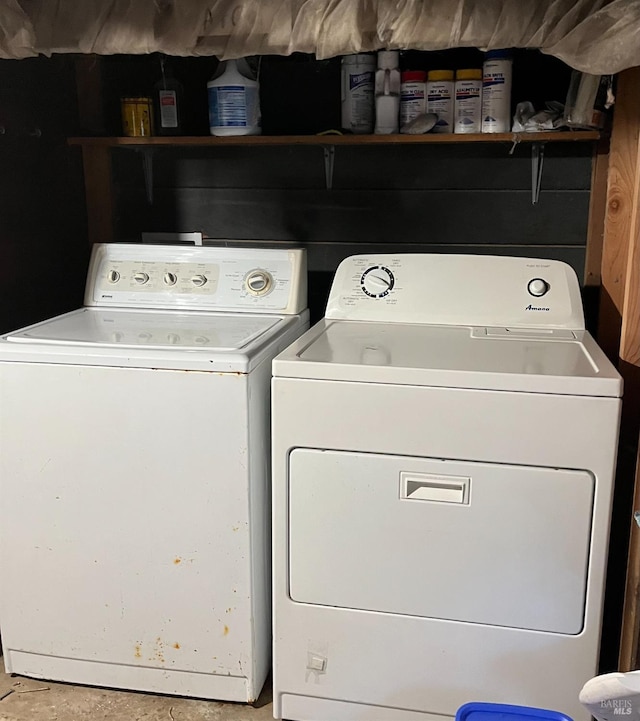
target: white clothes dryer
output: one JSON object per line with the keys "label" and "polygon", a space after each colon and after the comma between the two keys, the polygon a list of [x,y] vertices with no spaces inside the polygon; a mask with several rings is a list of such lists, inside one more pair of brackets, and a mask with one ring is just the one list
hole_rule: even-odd
{"label": "white clothes dryer", "polygon": [[307,328],[305,253],[293,250],[111,244],[94,247],[83,308],[0,338],[0,574],[3,584],[0,605],[4,659],[7,672],[52,680],[250,703],[258,697],[271,664],[270,495],[270,397],[271,359]]}
{"label": "white clothes dryer", "polygon": [[331,290],[325,317],[276,358],[273,364],[274,716],[301,721],[409,721],[449,719],[467,702],[497,702],[555,709],[578,721],[589,718],[577,696],[597,668],[611,503],[622,391],[621,378],[585,328],[578,282],[573,270],[562,262],[519,258],[400,254],[350,257],[340,265]]}

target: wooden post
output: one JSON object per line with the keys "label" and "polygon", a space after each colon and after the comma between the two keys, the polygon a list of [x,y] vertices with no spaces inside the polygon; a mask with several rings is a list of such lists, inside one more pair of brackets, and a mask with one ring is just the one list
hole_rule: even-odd
{"label": "wooden post", "polygon": [[595,145],[593,154],[587,240],[585,265],[584,284],[588,286],[599,286],[601,282],[601,273],[603,250],[605,221],[607,208],[607,182],[609,166],[609,144],[608,139],[603,139]]}
{"label": "wooden post", "polygon": [[100,56],[94,55],[81,55],[76,57],[75,61],[79,124],[82,133],[93,135],[104,135],[106,131],[106,125],[104,105],[104,97],[102,77],[102,60]]}
{"label": "wooden post", "polygon": [[111,172],[111,149],[106,146],[83,146],[82,151],[83,155],[84,177],[89,240],[91,244],[113,241],[113,210]]}
{"label": "wooden post", "polygon": [[[632,518],[631,525],[623,617],[619,659],[619,667],[621,671],[628,671],[638,668],[638,644],[640,629],[640,613],[638,613],[638,601],[640,597],[640,528]],[[633,501],[633,509],[640,509],[640,455],[636,461],[635,491]]]}
{"label": "wooden post", "polygon": [[633,68],[620,74],[619,78],[611,141],[602,265],[602,281],[598,336],[599,343],[616,364],[619,356],[628,261],[630,246],[637,233],[638,214],[637,210],[640,173],[640,68]]}
{"label": "wooden post", "polygon": [[[635,366],[640,366],[640,194],[640,185],[635,188],[636,196],[630,222],[630,238],[626,274],[622,321],[620,355],[622,360]],[[637,91],[640,95],[640,84]]]}
{"label": "wooden post", "polygon": [[640,270],[637,266],[640,262],[640,68],[633,68],[620,74],[618,84],[611,143],[602,267],[602,290],[598,339],[607,353],[618,366],[625,383],[616,495],[624,500],[625,522],[630,525],[629,545],[619,661],[619,669],[625,672],[637,666],[640,623],[640,530],[633,519],[633,511],[640,508],[640,459],[638,455],[638,440],[640,429]]}

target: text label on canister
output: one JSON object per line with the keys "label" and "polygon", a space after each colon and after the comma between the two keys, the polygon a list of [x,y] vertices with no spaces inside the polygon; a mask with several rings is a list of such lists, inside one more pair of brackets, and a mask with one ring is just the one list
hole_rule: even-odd
{"label": "text label on canister", "polygon": [[153,135],[153,120],[152,99],[149,97],[121,98],[121,107],[123,135],[133,137],[144,137]]}

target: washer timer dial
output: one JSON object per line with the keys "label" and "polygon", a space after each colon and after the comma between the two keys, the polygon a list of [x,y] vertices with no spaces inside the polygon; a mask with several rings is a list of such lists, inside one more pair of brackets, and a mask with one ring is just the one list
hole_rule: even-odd
{"label": "washer timer dial", "polygon": [[386,296],[394,288],[395,280],[393,273],[387,268],[383,266],[371,266],[365,270],[361,277],[361,289],[367,295],[374,298],[381,298]]}
{"label": "washer timer dial", "polygon": [[249,293],[258,296],[265,295],[272,289],[273,283],[273,277],[268,271],[260,269],[255,269],[248,274],[245,279],[245,286]]}

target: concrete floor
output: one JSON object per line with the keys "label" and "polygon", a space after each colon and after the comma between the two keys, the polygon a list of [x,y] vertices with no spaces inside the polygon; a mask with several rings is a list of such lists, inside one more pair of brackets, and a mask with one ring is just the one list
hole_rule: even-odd
{"label": "concrete floor", "polygon": [[0,676],[0,721],[268,721],[272,720],[271,683],[268,679],[262,694],[255,706],[205,701],[53,683],[7,675],[2,664]]}

